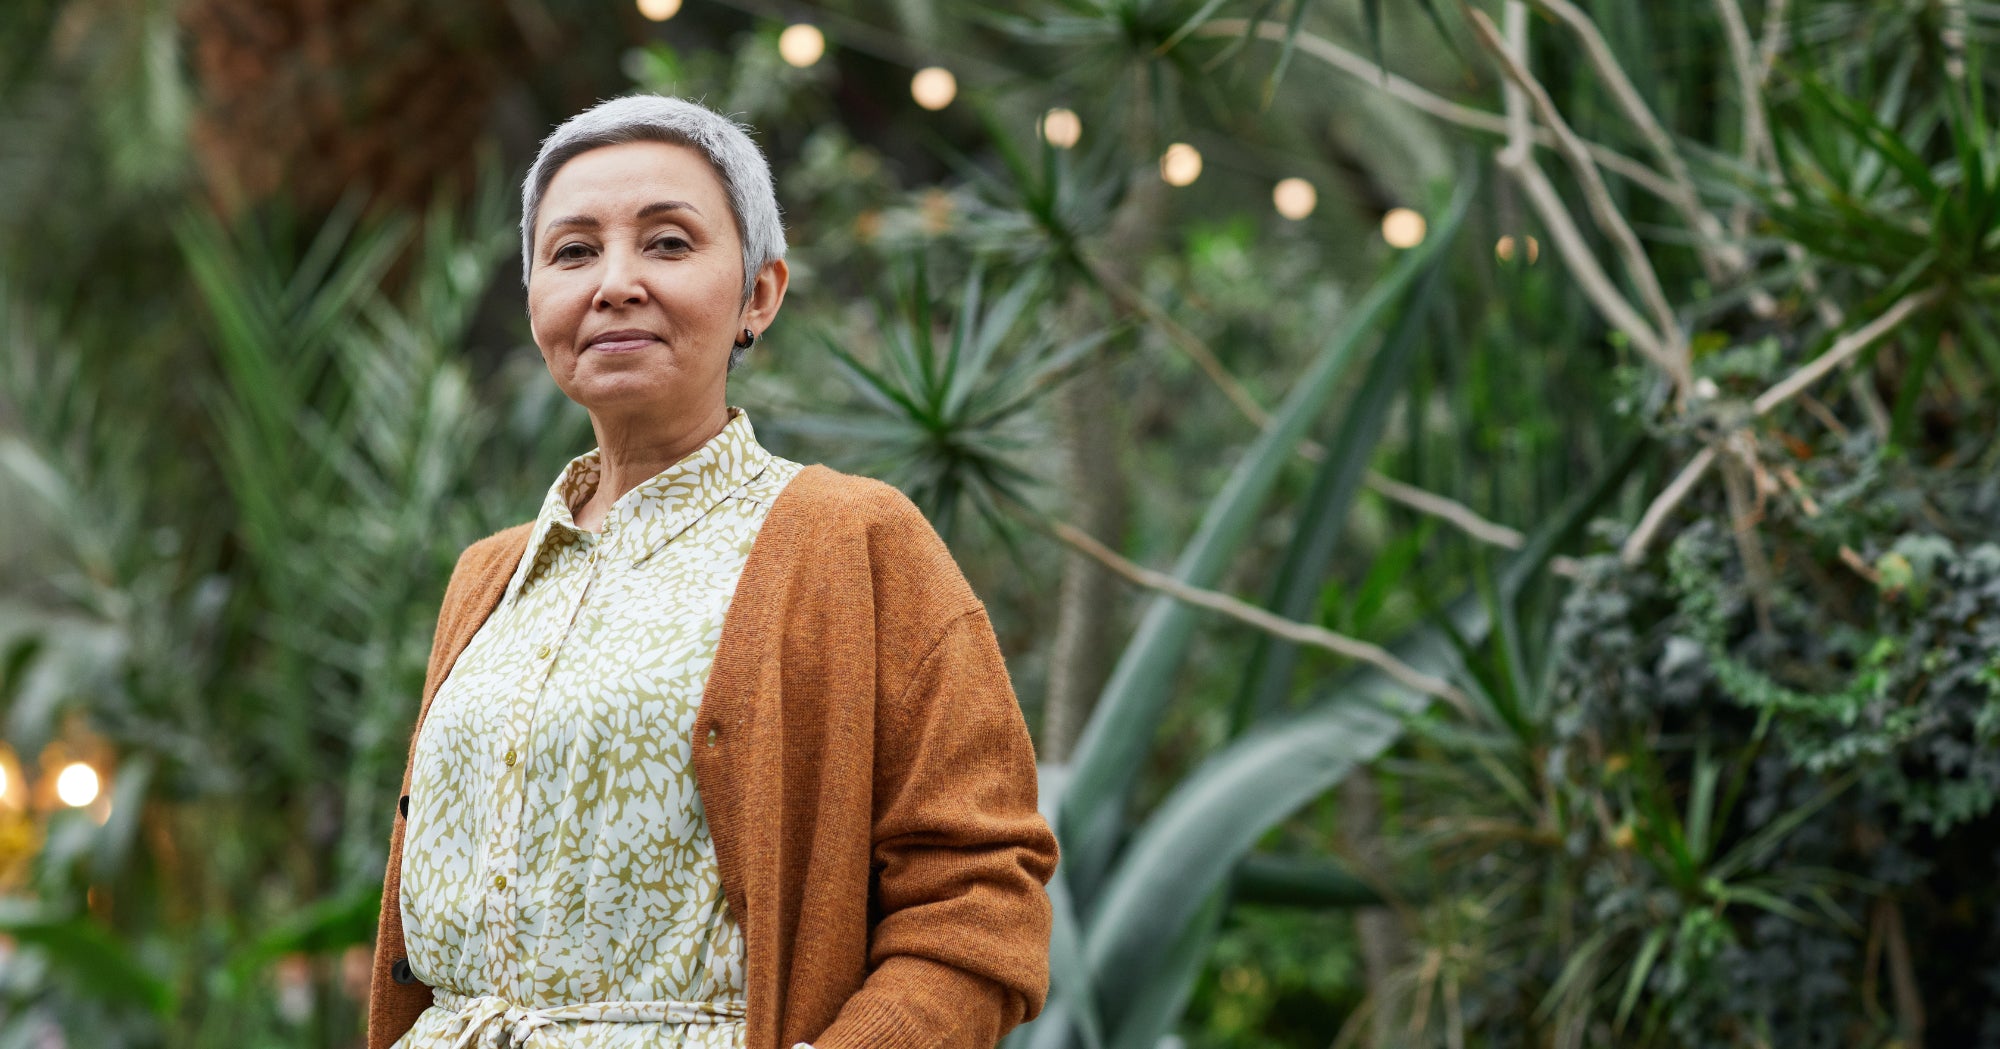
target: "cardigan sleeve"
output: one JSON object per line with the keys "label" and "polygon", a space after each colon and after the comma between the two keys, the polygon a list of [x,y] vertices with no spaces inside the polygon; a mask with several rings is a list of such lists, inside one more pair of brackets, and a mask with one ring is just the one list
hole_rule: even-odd
{"label": "cardigan sleeve", "polygon": [[870,941],[870,975],[813,1045],[818,1049],[990,1049],[1008,1030],[1039,1012],[1047,993],[1051,908],[1045,889],[1058,858],[1057,841],[1036,808],[1037,783],[1033,747],[986,613],[977,605],[952,619],[895,695],[878,700],[872,860],[877,873],[871,905],[879,916]]}

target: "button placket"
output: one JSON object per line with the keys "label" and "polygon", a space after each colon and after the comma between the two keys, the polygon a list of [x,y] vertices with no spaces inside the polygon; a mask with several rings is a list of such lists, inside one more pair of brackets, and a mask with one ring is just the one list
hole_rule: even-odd
{"label": "button placket", "polygon": [[[486,932],[489,970],[508,985],[516,977],[515,932],[519,927],[519,905],[520,815],[526,777],[511,774],[511,768],[519,763],[519,743],[508,746],[502,759],[508,768],[497,777],[486,889],[489,923]],[[525,741],[528,718],[522,708],[535,702],[530,693],[538,693],[544,685],[524,689],[509,711],[504,730],[507,740]],[[546,668],[529,667],[524,672],[524,678],[546,680]]]}
{"label": "button placket", "polygon": [[[521,670],[522,688],[507,717],[501,759],[503,770],[497,779],[488,848],[487,916],[486,941],[489,965],[503,981],[512,982],[519,975],[515,931],[519,929],[521,848],[526,789],[526,768],[520,775],[512,774],[525,756],[541,700],[554,681],[556,657],[572,626],[592,575],[594,550],[585,564],[583,585],[564,601],[568,613],[559,629],[537,645]],[[560,556],[549,568],[542,596],[550,597],[564,593],[564,561],[573,567],[576,563]],[[561,605],[548,611],[561,612]]]}
{"label": "button placket", "polygon": [[[560,616],[560,625],[535,648],[533,660],[524,668],[522,698],[514,705],[506,739],[513,741],[500,756],[506,771],[500,774],[496,799],[498,809],[489,863],[491,877],[488,884],[490,925],[487,931],[489,950],[499,951],[506,980],[516,980],[520,968],[513,931],[519,929],[523,834],[527,818],[528,768],[523,767],[542,701],[558,684],[557,659],[577,627],[604,560],[613,527],[608,521],[603,535],[578,539],[578,544],[587,550],[580,565],[570,560],[570,573],[553,564],[546,583],[550,594],[567,593],[562,607],[549,609]],[[580,576],[573,588],[564,586],[566,573]]]}

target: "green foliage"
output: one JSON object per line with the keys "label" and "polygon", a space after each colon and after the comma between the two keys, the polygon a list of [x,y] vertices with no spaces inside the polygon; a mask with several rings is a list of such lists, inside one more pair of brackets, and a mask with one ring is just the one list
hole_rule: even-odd
{"label": "green foliage", "polygon": [[[1393,773],[1411,789],[1406,860],[1419,880],[1448,885],[1428,910],[1438,932],[1468,946],[1452,992],[1463,1005],[1431,1020],[1474,1030],[1519,1024],[1552,1038],[1635,1045],[1844,1044],[1886,1042],[1897,1031],[1860,948],[1862,938],[1955,936],[1956,914],[1993,907],[1990,891],[1955,881],[1960,847],[1979,855],[1997,796],[1989,759],[1994,706],[1995,548],[1924,533],[1979,536],[1994,499],[1990,480],[1963,486],[1926,478],[1900,478],[1830,454],[1814,464],[1815,476],[1865,474],[1811,516],[1782,514],[1760,534],[1785,552],[1774,563],[1806,566],[1833,510],[1872,517],[1893,542],[1827,567],[1790,570],[1774,586],[1746,574],[1719,510],[1680,531],[1664,558],[1632,570],[1611,557],[1590,558],[1550,624],[1548,659],[1518,675],[1504,645],[1468,651],[1466,673],[1485,700],[1479,720],[1428,727]],[[1953,1019],[1952,1031],[1977,1031],[1995,1018],[1978,1009]],[[1416,982],[1390,1005],[1420,1012]],[[1758,628],[1758,603],[1768,604],[1775,634]]]}
{"label": "green foliage", "polygon": [[1365,983],[1359,969],[1350,914],[1338,909],[1301,910],[1238,906],[1218,935],[1208,963],[1211,979],[1204,979],[1189,1008],[1190,1045],[1202,1049],[1278,1049],[1289,1045],[1330,1045],[1344,1016],[1359,1004]]}
{"label": "green foliage", "polygon": [[[1868,772],[1868,784],[1900,818],[1939,834],[1989,813],[2000,798],[2000,759],[1993,756],[2000,739],[2000,548],[1986,542],[1963,550],[1936,536],[1905,534],[1877,561],[1882,607],[1873,631],[1840,631],[1830,639],[1825,657],[1854,668],[1844,687],[1820,694],[1786,686],[1728,650],[1715,601],[1689,602],[1698,609],[1691,633],[1704,642],[1720,689],[1731,698],[1764,716],[1786,747],[1789,759],[1809,770],[1824,773],[1858,768]],[[1726,584],[1693,562],[1699,536],[1691,531],[1677,545],[1676,590],[1715,592]]]}
{"label": "green foliage", "polygon": [[[629,83],[703,98],[760,128],[794,242],[791,302],[734,390],[779,452],[887,476],[920,501],[983,589],[1032,712],[1061,552],[1020,535],[1063,514],[1052,391],[1080,370],[1111,392],[1135,514],[1111,547],[1199,588],[1259,595],[1278,616],[1344,630],[1460,687],[1470,706],[1449,710],[1382,674],[1145,596],[1073,763],[1045,769],[1044,801],[1062,837],[1050,1007],[1015,1046],[1153,1049],[1172,1033],[1195,1045],[1865,1046],[1986,1043],[2000,1033],[1990,847],[2000,792],[2000,443],[1991,431],[2000,371],[1993,312],[2000,188],[1990,5],[1857,2],[1747,5],[1772,70],[1741,84],[1719,6],[1581,3],[1689,166],[1704,229],[1646,183],[1672,174],[1562,18],[1532,19],[1527,63],[1580,136],[1628,156],[1593,212],[1555,153],[1537,152],[1584,244],[1607,261],[1602,207],[1628,215],[1693,350],[1694,388],[1675,399],[1585,296],[1541,213],[1453,154],[1443,133],[1335,58],[1341,46],[1485,114],[1445,111],[1483,150],[1500,115],[1499,79],[1444,5],[1201,0],[1038,0],[976,13],[949,5],[814,6],[834,50],[805,70],[777,57],[777,22],[690,8],[625,53]],[[216,218],[189,130],[198,116],[170,3],[107,18],[83,2],[11,4],[0,16],[0,387],[0,703],[20,760],[88,734],[119,753],[109,818],[0,812],[8,962],[0,972],[0,1040],[116,1046],[351,1044],[360,1006],[336,975],[371,936],[388,814],[442,577],[465,541],[524,516],[559,465],[589,441],[585,418],[548,385],[500,268],[514,248],[507,174],[421,215],[288,215],[280,202]],[[1925,305],[1830,375],[1759,415],[1757,399],[1911,293]],[[508,120],[553,121],[603,89],[559,61],[522,71]],[[1647,552],[1608,552],[1701,448],[1719,464],[1668,513]],[[1521,529],[1483,537],[1383,495],[1384,474]],[[907,56],[954,67],[965,90],[945,113],[918,113],[907,96]],[[1386,264],[1373,225],[1392,203],[1426,210],[1429,239]],[[1167,190],[1150,171],[1167,141],[1200,143],[1209,165],[1197,186]],[[1323,196],[1309,220],[1271,216],[1270,183],[1308,174]],[[1272,416],[1225,398],[1185,351],[1195,340]],[[1356,908],[1388,920],[1391,972],[1365,966]],[[1058,104],[1082,114],[1077,149],[1040,141],[1035,116]],[[626,20],[566,18],[593,53],[633,43]],[[1381,812],[1351,812],[1328,792],[1353,775],[1373,776]],[[1599,553],[1557,562],[1593,513]],[[1768,118],[1769,156],[1748,139],[1753,95]],[[1743,256],[1740,270],[1697,256],[1719,237]],[[1434,176],[1458,179],[1452,203],[1423,197]]]}
{"label": "green foliage", "polygon": [[[51,972],[85,975],[10,991],[10,1022],[30,1032],[54,1017],[83,1016],[71,1033],[103,1045],[150,1045],[166,1026],[107,1003],[136,1001],[157,1014],[179,1000],[170,1028],[201,1045],[302,1037],[269,1001],[270,965],[281,956],[339,957],[372,941],[387,801],[398,774],[436,597],[456,546],[508,520],[532,489],[476,481],[467,457],[481,443],[506,459],[505,395],[483,404],[454,350],[511,239],[502,196],[490,193],[472,207],[472,235],[443,207],[422,228],[337,216],[300,243],[280,220],[255,233],[191,215],[178,230],[190,281],[180,325],[182,373],[130,400],[103,356],[125,348],[13,301],[9,319],[38,338],[10,344],[3,387],[27,428],[5,444],[8,471],[48,529],[42,558],[50,616],[22,673],[10,676],[8,740],[30,756],[81,716],[125,754],[112,784],[111,819],[101,826],[79,813],[51,818],[31,888],[50,918],[19,933],[23,957]],[[544,464],[574,430],[530,416],[528,447]],[[86,893],[121,900],[110,921],[82,915]],[[329,1033],[359,1020],[356,1003],[316,1015]],[[381,289],[388,267],[400,258],[404,275],[397,295]],[[215,899],[239,900],[240,912],[209,913]]]}
{"label": "green foliage", "polygon": [[794,429],[821,437],[846,439],[867,448],[864,468],[906,490],[947,539],[953,535],[963,506],[969,504],[990,527],[1004,531],[1010,509],[1030,506],[1031,489],[1039,479],[1021,461],[1037,445],[1029,410],[1103,341],[1099,334],[1058,341],[1052,326],[1034,310],[1046,301],[1040,279],[1033,274],[1017,279],[1012,287],[989,297],[980,270],[968,275],[949,338],[941,346],[922,258],[913,260],[911,281],[892,290],[901,300],[882,310],[879,327],[883,361],[874,368],[860,360],[829,333],[821,333],[822,344],[862,399],[869,415],[819,416],[791,422]]}
{"label": "green foliage", "polygon": [[[1150,738],[1147,728],[1155,722],[1195,622],[1192,608],[1161,596],[1152,600],[1131,644],[1123,651],[1086,730],[1074,759],[1075,779],[1064,789],[1060,826],[1077,843],[1069,861],[1080,884],[1091,886],[1102,877],[1128,792]],[[1243,458],[1240,466],[1210,505],[1173,574],[1184,583],[1203,587],[1216,580],[1243,542],[1272,485],[1314,417],[1333,392],[1362,339],[1384,318],[1427,265],[1432,265],[1461,221],[1471,197],[1464,188],[1425,248],[1407,254],[1356,308],[1353,318],[1336,332]]]}

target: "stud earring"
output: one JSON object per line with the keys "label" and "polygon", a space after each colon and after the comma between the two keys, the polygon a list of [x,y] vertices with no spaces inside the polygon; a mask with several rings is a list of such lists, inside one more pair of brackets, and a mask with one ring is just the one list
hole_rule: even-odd
{"label": "stud earring", "polygon": [[747,349],[753,346],[758,337],[758,333],[749,328],[743,329],[742,337],[733,344],[740,349]]}

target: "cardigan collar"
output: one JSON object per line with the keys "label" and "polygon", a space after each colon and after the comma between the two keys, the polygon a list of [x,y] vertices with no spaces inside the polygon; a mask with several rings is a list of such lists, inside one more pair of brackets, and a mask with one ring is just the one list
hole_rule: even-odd
{"label": "cardigan collar", "polygon": [[576,526],[571,509],[593,496],[601,478],[601,449],[593,449],[571,460],[547,492],[518,565],[502,597],[509,600],[554,560],[551,552],[571,543],[606,551],[631,564],[641,563],[725,500],[736,495],[765,471],[774,457],[756,440],[749,415],[743,409],[732,407],[725,428],[694,451],[621,496],[610,509],[598,534]]}

